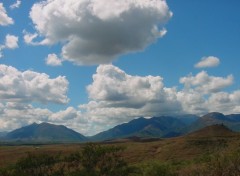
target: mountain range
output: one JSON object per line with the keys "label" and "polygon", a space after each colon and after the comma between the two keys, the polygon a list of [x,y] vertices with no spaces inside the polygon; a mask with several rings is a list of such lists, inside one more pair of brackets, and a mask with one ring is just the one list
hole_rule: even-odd
{"label": "mountain range", "polygon": [[98,141],[112,140],[116,139],[133,137],[144,138],[164,138],[175,137],[188,134],[206,127],[218,124],[223,124],[230,129],[234,131],[240,131],[240,114],[225,115],[217,112],[213,112],[200,117],[193,115],[169,116],[152,117],[147,119],[142,117],[133,120],[127,123],[121,124],[114,127],[106,131],[101,132],[95,135],[90,137],[86,137],[81,134],[70,129],[62,125],[57,125],[46,123],[37,124],[35,123],[12,131],[7,133],[0,133],[0,137],[1,141],[10,141],[33,142],[75,142]]}

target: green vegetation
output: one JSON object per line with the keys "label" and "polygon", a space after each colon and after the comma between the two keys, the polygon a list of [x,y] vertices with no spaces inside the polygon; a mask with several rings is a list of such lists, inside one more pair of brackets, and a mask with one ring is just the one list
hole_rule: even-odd
{"label": "green vegetation", "polygon": [[144,141],[119,140],[114,142],[112,141],[108,143],[68,144],[45,145],[37,146],[0,146],[0,172],[0,176],[233,176],[240,175],[240,134],[226,130],[222,125],[215,125],[185,136],[181,137],[167,139]]}
{"label": "green vegetation", "polygon": [[122,156],[124,149],[123,147],[112,145],[102,145],[89,143],[78,151],[67,155],[60,153],[51,154],[47,153],[29,153],[24,157],[18,160],[14,165],[0,169],[0,176],[74,176],[202,176],[200,175],[209,176],[231,176],[240,175],[240,151],[238,150],[228,153],[219,152],[215,153],[208,152],[192,160],[173,160],[166,162],[162,162],[158,160],[151,160],[129,165]]}
{"label": "green vegetation", "polygon": [[73,153],[67,156],[64,156],[60,153],[52,155],[44,153],[40,154],[36,154],[28,153],[27,156],[22,158],[13,166],[0,170],[0,176],[127,176],[134,171],[130,168],[120,155],[123,148],[114,146],[103,146],[96,144],[92,144],[90,143],[83,147],[82,151]]}

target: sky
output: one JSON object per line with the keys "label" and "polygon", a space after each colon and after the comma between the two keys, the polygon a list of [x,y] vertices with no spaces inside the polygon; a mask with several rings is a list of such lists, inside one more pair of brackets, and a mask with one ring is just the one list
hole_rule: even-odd
{"label": "sky", "polygon": [[195,114],[200,116],[210,112],[220,112],[226,114],[240,113],[240,18],[240,0],[200,0],[184,0],[180,1],[172,0],[41,0],[0,0],[0,131],[8,131],[34,123],[46,122],[64,125],[86,135],[93,135],[119,124],[124,123],[139,117],[149,117],[167,115]]}

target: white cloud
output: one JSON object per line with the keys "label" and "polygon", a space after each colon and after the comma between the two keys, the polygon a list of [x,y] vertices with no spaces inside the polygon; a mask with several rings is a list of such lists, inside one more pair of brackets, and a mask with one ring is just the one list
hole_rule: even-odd
{"label": "white cloud", "polygon": [[21,2],[22,1],[18,0],[17,1],[9,7],[12,9],[15,9],[20,7],[21,3]]}
{"label": "white cloud", "polygon": [[4,65],[0,65],[0,101],[17,102],[33,102],[50,103],[48,102],[63,104],[67,103],[69,101],[66,94],[68,89],[68,82],[65,77],[59,76],[53,79],[49,78],[49,75],[43,73],[39,73],[32,71],[26,70],[28,71],[21,72],[13,67]]}
{"label": "white cloud", "polygon": [[203,57],[200,62],[199,62],[196,64],[195,65],[196,68],[202,68],[211,67],[215,67],[219,65],[220,63],[220,62],[219,58],[212,56],[208,56],[210,57]]}
{"label": "white cloud", "polygon": [[2,26],[6,26],[14,23],[13,19],[8,16],[6,11],[3,5],[3,3],[0,3],[0,25]]}
{"label": "white cloud", "polygon": [[3,131],[8,131],[13,130],[20,127],[25,126],[32,123],[37,122],[47,121],[48,117],[48,116],[52,114],[52,112],[47,109],[34,108],[32,105],[16,102],[9,102],[5,104],[2,104],[0,107],[1,116],[0,117],[0,129]]}
{"label": "white cloud", "polygon": [[18,37],[13,35],[8,34],[6,35],[5,44],[5,48],[12,49],[18,48],[19,47],[18,44]]}
{"label": "white cloud", "polygon": [[97,125],[99,131],[103,130],[104,128],[112,126],[120,123],[127,122],[137,117],[144,116],[155,116],[175,114],[182,112],[182,108],[180,103],[178,102],[177,97],[176,88],[168,88],[164,87],[163,80],[160,76],[146,76],[144,77],[128,75],[122,70],[112,65],[100,65],[97,69],[96,75],[93,75],[93,83],[87,87],[88,92],[90,100],[89,104],[80,105],[80,109],[84,110],[83,116],[88,117],[91,122]]}
{"label": "white cloud", "polygon": [[96,64],[112,62],[117,56],[131,52],[141,51],[159,38],[166,34],[166,29],[162,26],[171,18],[172,14],[169,10],[166,1],[160,0],[100,0],[81,0],[77,1],[73,0],[48,0],[34,4],[31,10],[30,15],[31,18],[39,35],[45,37],[42,41],[37,43],[41,45],[46,44],[54,44],[59,42],[63,42],[62,54],[64,59],[72,61],[78,64]]}
{"label": "white cloud", "polygon": [[93,127],[84,116],[82,116],[80,111],[72,107],[68,107],[67,109],[57,112],[53,112],[48,109],[41,108],[37,108],[29,104],[27,104],[19,102],[7,102],[9,103],[0,104],[0,114],[1,112],[0,121],[0,131],[9,131],[34,123],[34,122],[39,123],[46,122],[53,123],[57,125],[64,125],[81,133],[85,134],[89,134],[90,131],[94,129],[94,125]]}
{"label": "white cloud", "polygon": [[38,45],[38,43],[37,42],[33,42],[34,39],[38,37],[38,34],[36,33],[32,34],[24,30],[23,32],[24,36],[23,39],[24,37],[24,41],[26,44],[33,45]]}
{"label": "white cloud", "polygon": [[122,70],[112,65],[100,65],[97,69],[96,75],[93,75],[93,83],[87,87],[89,98],[96,101],[103,102],[108,106],[115,107],[132,108],[137,109],[145,107],[149,103],[158,103],[162,104],[166,103],[175,97],[171,97],[172,91],[174,92],[176,90],[169,90],[164,87],[163,80],[160,76],[148,76],[144,77],[136,76],[132,76],[127,74]]}
{"label": "white cloud", "polygon": [[212,109],[212,111],[220,112],[224,112],[226,114],[240,113],[240,90],[236,90],[231,93],[223,92],[221,92],[214,94],[211,95],[208,100],[209,109]]}
{"label": "white cloud", "polygon": [[47,65],[54,66],[61,66],[62,64],[62,60],[58,58],[59,57],[55,54],[48,54],[47,58],[45,60]]}
{"label": "white cloud", "polygon": [[19,47],[18,44],[18,37],[13,35],[7,34],[5,38],[5,43],[2,45],[0,45],[0,58],[1,58],[3,57],[3,53],[2,53],[4,49],[15,49]]}
{"label": "white cloud", "polygon": [[202,93],[199,92],[193,89],[189,89],[187,90],[182,90],[177,92],[177,100],[180,102],[183,109],[182,114],[192,114],[201,115],[205,114],[209,112],[208,106],[206,102],[206,100]]}
{"label": "white cloud", "polygon": [[180,83],[184,84],[184,87],[181,91],[174,87],[170,88],[164,86],[163,78],[159,76],[147,76],[143,77],[130,75],[118,68],[112,65],[100,65],[97,69],[96,74],[93,75],[93,82],[87,88],[90,100],[87,104],[83,104],[78,107],[82,110],[82,116],[87,117],[89,122],[91,125],[89,129],[95,129],[86,133],[91,134],[110,128],[114,126],[131,120],[137,117],[149,117],[165,115],[186,114],[193,114],[202,115],[209,112],[216,111],[224,113],[240,113],[240,91],[238,90],[231,93],[223,92],[224,88],[232,85],[234,76],[230,75],[225,78],[212,76],[203,71],[194,76],[190,75],[180,79]]}
{"label": "white cloud", "polygon": [[188,89],[192,88],[202,93],[207,94],[221,91],[221,90],[232,85],[234,80],[233,75],[230,75],[225,78],[221,77],[218,77],[210,76],[204,71],[199,72],[196,76],[188,75],[190,76],[180,78],[180,83],[184,84],[185,88]]}
{"label": "white cloud", "polygon": [[58,111],[60,112],[53,113],[50,115],[48,120],[55,123],[57,122],[60,123],[66,123],[66,121],[72,121],[70,120],[76,121],[77,119],[77,121],[85,124],[87,121],[88,120],[83,117],[81,112],[72,107],[68,107],[66,110]]}
{"label": "white cloud", "polygon": [[88,120],[81,116],[81,112],[72,107],[69,107],[65,110],[64,110],[57,112],[53,112],[47,109],[39,108],[35,108],[34,106],[20,102],[7,102],[9,103],[0,104],[0,114],[1,112],[0,121],[0,131],[8,131],[13,130],[17,128],[31,124],[35,122],[37,123],[46,122],[62,125],[64,125],[68,127],[76,130],[80,132],[86,133],[86,131],[90,131],[91,127],[87,124]]}
{"label": "white cloud", "polygon": [[[50,80],[47,75],[29,71],[21,72],[12,67],[2,66],[1,64],[0,69],[0,130],[8,130],[16,128],[35,122],[50,122],[56,124],[62,124],[71,128],[85,135],[91,135],[136,118],[139,117],[149,117],[165,115],[186,114],[193,114],[202,115],[209,112],[216,111],[227,114],[234,113],[240,113],[240,90],[236,90],[231,92],[224,92],[224,88],[233,84],[233,76],[221,77],[210,76],[205,72],[201,72],[194,76],[190,75],[180,79],[180,83],[184,84],[184,88],[181,91],[174,87],[169,88],[164,85],[162,76],[136,76],[130,75],[116,66],[110,65],[99,65],[93,77],[93,82],[86,88],[89,95],[89,103],[79,105],[79,110],[73,107],[69,107],[63,110],[57,112],[53,112],[47,109],[36,108],[26,103],[34,101],[43,102],[67,102],[66,91],[52,91],[57,94],[49,94],[48,90],[66,87],[66,80],[61,83],[49,83],[57,78]],[[41,98],[34,96],[36,91],[41,94]],[[54,96],[55,100],[47,99]],[[34,78],[40,81],[31,81]],[[31,95],[31,101],[27,93]]]}

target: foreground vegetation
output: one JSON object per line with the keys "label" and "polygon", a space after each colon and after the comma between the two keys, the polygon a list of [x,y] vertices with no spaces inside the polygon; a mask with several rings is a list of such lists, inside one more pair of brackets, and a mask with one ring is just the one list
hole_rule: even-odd
{"label": "foreground vegetation", "polygon": [[[212,153],[213,152],[206,153],[192,160],[184,160],[180,161],[174,160],[166,162],[162,162],[158,160],[151,160],[133,164],[129,164],[123,157],[124,148],[120,146],[95,144],[89,143],[84,146],[79,151],[68,154],[58,153],[53,154],[47,153],[29,153],[24,157],[20,158],[16,163],[10,166],[0,169],[0,176],[207,176],[205,175],[214,176],[233,176],[240,175],[240,151],[237,150],[233,152],[227,153],[219,152],[219,151]],[[201,142],[195,141],[194,145],[201,145]],[[220,146],[221,150],[227,146],[226,145]],[[205,141],[204,145],[208,145],[209,141]],[[219,144],[225,144],[223,142]]]}
{"label": "foreground vegetation", "polygon": [[82,150],[71,154],[64,157],[61,153],[55,154],[44,153],[36,154],[28,153],[26,157],[24,157],[17,161],[17,163],[10,167],[3,169],[1,169],[0,174],[2,176],[117,176],[115,175],[123,176],[127,176],[132,172],[130,168],[120,155],[122,148],[114,146],[103,146],[96,144],[87,144]]}
{"label": "foreground vegetation", "polygon": [[130,139],[124,139],[113,141],[108,141],[107,143],[69,144],[44,145],[38,146],[29,145],[11,146],[0,146],[0,176],[235,176],[240,175],[240,134],[228,130],[222,126],[213,126],[182,137],[167,139],[142,140]]}

